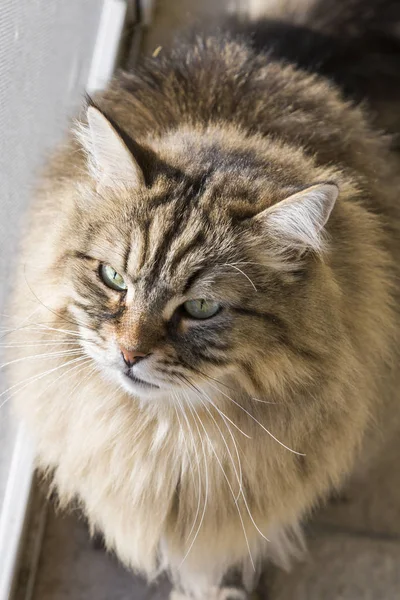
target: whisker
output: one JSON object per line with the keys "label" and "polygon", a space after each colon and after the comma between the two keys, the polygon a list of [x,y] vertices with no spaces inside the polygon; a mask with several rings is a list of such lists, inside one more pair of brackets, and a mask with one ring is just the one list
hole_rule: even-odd
{"label": "whisker", "polygon": [[[240,427],[235,423],[220,409],[213,403],[211,399],[210,398],[210,402],[214,408],[236,428],[240,433],[246,437],[246,438],[251,439],[251,436],[250,436],[240,429]],[[182,375],[177,375],[179,379],[183,378],[192,388],[198,392],[201,391],[190,380],[189,381],[185,375],[181,374]]]}
{"label": "whisker", "polygon": [[255,285],[248,275],[239,268],[233,264],[227,263],[225,263],[225,266],[228,266],[240,272],[250,283],[256,292],[258,291]]}
{"label": "whisker", "polygon": [[[205,469],[205,497],[203,510],[199,524],[193,539],[187,551],[178,568],[179,570],[185,561],[191,550],[197,538],[204,520],[208,499],[209,486],[209,482],[207,460],[204,445],[204,441],[201,435],[200,430],[195,419],[194,418],[194,422],[198,432],[202,447]],[[192,409],[189,404],[189,409],[193,415]],[[195,410],[196,417],[199,418],[196,412]]]}
{"label": "whisker", "polygon": [[[241,483],[237,499],[238,499],[240,495],[241,495],[245,504],[246,509],[251,520],[254,526],[257,531],[265,541],[270,542],[270,540],[265,536],[256,523],[253,517],[249,506],[246,497],[245,498],[243,487]],[[204,392],[205,395],[211,403],[216,409],[218,412],[219,410],[214,404],[209,396]],[[233,442],[234,442],[239,462],[240,462],[240,460],[237,447],[234,439],[233,437]],[[231,430],[228,427],[229,431]]]}
{"label": "whisker", "polygon": [[[212,419],[216,426],[220,434],[229,456],[231,460],[232,464],[239,486],[239,490],[236,499],[239,499],[242,489],[242,470],[241,463],[236,442],[232,433],[229,427],[226,422],[225,418],[221,415],[224,423],[228,430],[231,436],[236,452],[238,462],[239,474],[238,472],[229,447],[223,434],[216,420],[207,406],[202,400],[198,393],[197,395],[200,401]],[[210,400],[207,394],[203,390],[203,394]]]}
{"label": "whisker", "polygon": [[232,398],[226,394],[216,386],[210,383],[211,386],[213,387],[230,400],[247,414],[273,439],[279,444],[287,450],[297,455],[302,456],[306,456],[305,454],[294,450],[289,447],[282,442],[277,438],[261,423],[248,411],[242,406]]}
{"label": "whisker", "polygon": [[40,324],[32,324],[37,326],[40,330],[50,331],[54,331],[80,338],[81,336],[79,332],[75,330],[68,329],[62,328],[58,328],[52,327],[46,324],[42,324],[38,323]]}
{"label": "whisker", "polygon": [[37,374],[17,383],[10,387],[6,390],[0,393],[0,398],[12,390],[18,387],[19,389],[15,391],[12,395],[0,404],[0,408],[14,395],[32,383],[56,371],[61,368],[73,363],[78,362],[84,360],[92,360],[85,356],[82,356],[66,362],[52,369],[50,369],[37,375]]}
{"label": "whisker", "polygon": [[79,349],[80,347],[77,341],[72,341],[48,340],[50,341],[42,341],[25,343],[21,342],[14,342],[6,344],[0,344],[0,348],[25,348],[45,346],[74,346]]}
{"label": "whisker", "polygon": [[1,339],[14,332],[21,331],[21,330],[39,332],[43,333],[47,333],[47,331],[54,331],[68,335],[73,337],[82,338],[79,332],[71,330],[60,329],[60,328],[49,327],[44,324],[39,324],[33,323],[31,324],[23,325],[18,327],[6,330],[2,330],[3,334],[0,338]]}
{"label": "whisker", "polygon": [[[202,487],[201,483],[200,466],[200,462],[192,430],[185,412],[177,396],[174,396],[182,413],[186,421],[189,431],[191,435],[193,446],[195,452],[197,465],[198,479],[198,501],[195,516],[190,530],[186,538],[186,543],[188,542],[191,536],[198,518],[200,510],[201,498]],[[194,469],[193,471],[193,479],[194,477]]]}
{"label": "whisker", "polygon": [[[236,391],[235,389],[223,382],[209,375],[208,375],[197,368],[193,367],[190,367],[190,365],[186,365],[186,366],[204,377],[221,385],[227,389],[232,391]],[[277,402],[268,401],[255,398],[250,398],[253,400],[257,402],[268,404],[281,404]]]}
{"label": "whisker", "polygon": [[266,268],[266,265],[262,263],[251,261],[237,261],[239,262],[231,263],[229,264],[234,265],[246,265],[248,264],[261,266],[265,268]]}
{"label": "whisker", "polygon": [[268,401],[256,398],[255,397],[251,397],[251,401],[252,400],[256,402],[262,403],[270,405],[277,405],[281,403],[270,401]]}
{"label": "whisker", "polygon": [[74,325],[78,324],[86,328],[94,330],[94,328],[86,324],[82,323],[77,320],[73,321],[67,318],[63,315],[49,307],[39,298],[30,285],[26,277],[26,263],[23,270],[24,278],[26,283],[29,289],[32,294],[41,305],[60,319],[64,321],[68,322]]}
{"label": "whisker", "polygon": [[[232,391],[236,391],[235,389],[223,382],[215,378],[208,375],[197,368],[193,367],[191,367],[192,370],[206,378],[217,383],[218,383],[224,387]],[[257,402],[274,405],[282,404],[278,402],[268,401],[264,400],[253,397],[251,397],[251,399]],[[186,366],[189,367],[189,365]]]}
{"label": "whisker", "polygon": [[[36,307],[29,315],[25,317],[20,320],[20,324],[26,323],[28,321],[40,310],[40,307]],[[0,313],[0,315],[2,318],[15,319],[15,316],[13,315],[8,315],[4,313]]]}
{"label": "whisker", "polygon": [[244,524],[243,518],[240,511],[237,498],[236,498],[232,488],[232,486],[227,475],[219,458],[212,443],[210,438],[202,422],[195,409],[191,403],[189,398],[187,398],[189,404],[195,412],[196,415],[202,427],[207,438],[209,444],[217,461],[220,468],[225,478],[235,503],[243,530],[243,531],[247,546],[251,563],[253,567],[254,571],[256,571],[254,561],[252,556],[247,534]]}
{"label": "whisker", "polygon": [[[55,380],[50,382],[40,393],[36,400],[40,398],[51,386],[60,381],[61,378],[70,373],[76,369],[78,369],[78,373],[83,370],[90,365],[86,364],[92,360],[87,356],[87,361],[85,361],[68,369],[59,375]],[[72,394],[78,386],[82,384],[88,377],[93,371],[95,367],[92,367],[89,371],[88,375],[83,380],[79,380],[71,390],[67,398],[70,398]]]}
{"label": "whisker", "polygon": [[[239,462],[240,472],[240,482],[239,491],[236,499],[238,499],[241,495],[245,504],[246,509],[253,524],[255,528],[262,537],[268,542],[270,541],[263,533],[259,528],[256,523],[252,515],[251,511],[244,493],[242,482],[242,474],[241,463],[236,442],[232,433],[230,429],[226,423],[225,423],[232,438],[235,448],[237,456]],[[214,407],[219,413],[219,410],[212,401],[210,397],[203,391],[205,395]],[[202,403],[205,407],[208,410],[205,404]]]}
{"label": "whisker", "polygon": [[50,358],[58,358],[64,356],[71,356],[79,354],[83,354],[81,349],[77,349],[75,350],[71,350],[59,351],[51,353],[37,354],[18,358],[7,362],[0,365],[0,370],[8,366],[27,360],[31,359]]}
{"label": "whisker", "polygon": [[177,404],[179,405],[179,401],[175,392],[172,392],[172,394],[176,403],[176,404],[174,402],[174,407],[176,415],[179,425],[182,436],[182,437],[184,441],[186,452],[191,469],[190,469],[194,486],[195,486],[195,484],[194,471],[190,453],[188,449],[188,446],[182,423],[179,416],[178,409],[176,405]]}
{"label": "whisker", "polygon": [[[76,383],[72,388],[69,395],[68,394],[67,399],[69,399],[78,387],[78,386],[82,387],[89,377],[94,373],[96,369],[96,365],[94,363],[91,367],[86,375],[83,379],[79,379]],[[78,373],[80,372],[79,367],[81,370],[85,370],[85,368],[90,366],[86,362],[82,365],[76,365],[67,371],[66,373],[70,372],[77,368],[78,368]],[[54,381],[45,388],[46,389],[55,383]],[[56,382],[60,379],[63,374],[60,377],[56,379]],[[88,357],[89,363],[91,359]]]}

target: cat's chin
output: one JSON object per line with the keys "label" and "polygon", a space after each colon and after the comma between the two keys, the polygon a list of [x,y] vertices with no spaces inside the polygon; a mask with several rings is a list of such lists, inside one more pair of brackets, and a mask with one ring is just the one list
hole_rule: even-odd
{"label": "cat's chin", "polygon": [[157,385],[146,382],[138,378],[121,374],[120,381],[123,387],[128,393],[134,397],[148,400],[158,398],[165,395],[166,390],[161,388]]}

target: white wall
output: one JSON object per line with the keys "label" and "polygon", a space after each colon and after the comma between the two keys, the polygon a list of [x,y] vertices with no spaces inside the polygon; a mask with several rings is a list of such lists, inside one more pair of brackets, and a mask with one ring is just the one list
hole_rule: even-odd
{"label": "white wall", "polygon": [[[79,102],[86,83],[103,0],[1,0],[0,5],[0,312],[4,314],[8,284],[12,280],[14,259],[19,237],[18,225],[22,214],[28,202],[35,174],[42,163],[46,154],[60,137],[66,122],[66,116],[74,111]],[[0,410],[0,504],[4,470],[8,468],[9,460],[5,440],[10,434],[5,405]],[[7,317],[0,320],[2,329],[7,327]],[[5,385],[0,370],[0,388]]]}
{"label": "white wall", "polygon": [[[19,238],[19,223],[30,198],[35,176],[46,155],[60,138],[69,115],[73,113],[80,102],[88,77],[103,0],[0,0],[0,314],[0,329],[7,328],[7,317],[3,316],[9,284],[12,280],[15,256]],[[8,415],[8,404],[1,406],[7,396],[0,396],[0,508],[2,504],[15,440],[15,429]],[[7,387],[0,369],[0,393]],[[5,556],[0,556],[0,567]],[[0,346],[0,364],[3,362]]]}

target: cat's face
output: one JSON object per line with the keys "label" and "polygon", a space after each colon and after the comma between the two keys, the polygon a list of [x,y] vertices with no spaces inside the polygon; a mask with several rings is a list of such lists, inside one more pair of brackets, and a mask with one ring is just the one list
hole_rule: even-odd
{"label": "cat's face", "polygon": [[[180,210],[183,205],[183,189],[178,189],[176,196],[152,209],[151,197],[147,199],[148,210],[134,208],[120,220],[115,215],[105,222],[94,223],[96,232],[74,261],[71,272],[74,289],[74,298],[70,308],[79,323],[87,325],[81,328],[84,347],[110,376],[117,379],[128,391],[140,396],[153,396],[205,382],[210,377],[220,380],[241,360],[245,363],[251,356],[243,355],[249,333],[245,311],[250,310],[257,285],[250,280],[257,271],[257,265],[242,264],[244,256],[239,249],[239,237],[224,219],[214,223],[201,208]],[[271,341],[276,333],[273,321],[269,325]]]}
{"label": "cat's face", "polygon": [[[283,373],[291,351],[290,322],[296,313],[300,313],[299,295],[304,298],[315,274],[316,259],[306,253],[319,241],[319,234],[336,199],[337,187],[330,184],[318,185],[284,199],[282,190],[272,200],[274,207],[265,209],[265,185],[243,173],[234,172],[232,163],[214,150],[215,169],[199,167],[185,172],[161,172],[149,187],[140,168],[104,117],[93,108],[88,130],[93,173],[98,186],[86,209],[79,208],[75,214],[73,251],[69,253],[69,278],[73,289],[69,309],[79,325],[84,349],[97,363],[103,374],[137,397],[148,398],[186,393],[204,400],[204,395],[234,382],[255,395],[263,394],[265,369]],[[110,148],[117,159],[110,159]],[[107,144],[103,151],[98,143]]]}

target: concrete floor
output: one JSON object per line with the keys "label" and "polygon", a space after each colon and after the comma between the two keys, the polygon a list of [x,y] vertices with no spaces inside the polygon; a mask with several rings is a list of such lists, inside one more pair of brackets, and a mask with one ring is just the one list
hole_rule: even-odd
{"label": "concrete floor", "polygon": [[[295,565],[290,574],[273,571],[269,579],[268,600],[400,600],[400,472],[399,468],[400,442],[399,438],[394,442],[388,443],[369,472],[347,486],[345,499],[331,504],[314,516],[308,536],[309,554],[303,563]],[[147,587],[143,581],[126,572],[112,556],[108,556],[101,550],[96,550],[90,542],[85,525],[75,515],[57,516],[50,506],[43,541],[33,593],[33,600],[163,600],[167,598],[169,586],[165,581],[154,587]],[[213,17],[225,9],[230,0],[158,0],[154,24],[145,41],[145,51],[150,52],[159,45],[168,44],[176,29],[204,14]]]}

